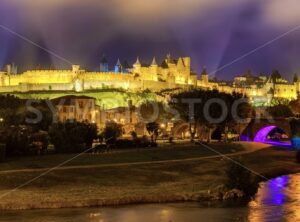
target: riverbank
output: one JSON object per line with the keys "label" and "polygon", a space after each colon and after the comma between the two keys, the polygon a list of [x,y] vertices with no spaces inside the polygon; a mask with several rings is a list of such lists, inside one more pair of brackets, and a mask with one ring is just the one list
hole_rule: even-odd
{"label": "riverbank", "polygon": [[[177,152],[173,150],[179,161],[167,161],[160,162],[160,150],[153,151],[156,157],[150,165],[142,162],[136,164],[103,166],[93,166],[69,168],[51,171],[40,177],[41,172],[32,170],[25,173],[21,171],[8,172],[7,169],[1,173],[0,192],[0,209],[4,210],[31,209],[46,209],[63,208],[109,206],[116,206],[124,204],[158,203],[192,201],[204,201],[221,199],[225,175],[224,171],[227,161],[224,157],[216,157],[210,152],[211,159],[199,151],[199,147],[191,147],[189,148],[182,148]],[[239,157],[239,151],[242,160],[249,168],[269,178],[275,177],[280,175],[300,172],[300,165],[296,164],[294,152],[272,147],[252,152],[244,152],[237,147],[232,147],[233,151],[229,148],[223,148],[232,154],[238,150],[237,155],[231,158]],[[198,153],[198,158],[184,160],[190,152]],[[113,159],[120,158],[125,154],[120,152],[119,156],[115,153]],[[144,153],[140,154],[146,158],[150,158]],[[33,180],[25,186],[24,184],[29,180]],[[22,184],[24,185],[15,190],[15,188]],[[169,156],[165,152],[162,156]],[[13,169],[22,169],[17,167]],[[126,157],[135,155],[131,154]]]}

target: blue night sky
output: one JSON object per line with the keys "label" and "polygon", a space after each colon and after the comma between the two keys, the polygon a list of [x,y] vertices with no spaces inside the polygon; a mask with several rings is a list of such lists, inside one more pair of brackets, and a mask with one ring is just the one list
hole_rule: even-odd
{"label": "blue night sky", "polygon": [[[118,57],[133,64],[138,54],[143,62],[150,62],[155,55],[160,62],[169,51],[174,57],[181,56],[191,56],[194,70],[199,73],[204,65],[211,72],[216,70],[246,53],[284,33],[300,25],[299,0],[153,0],[149,1],[135,0],[21,0],[0,0],[0,24],[18,33],[36,43],[54,52],[73,63],[81,64],[83,68],[97,71],[103,52],[113,66]],[[266,47],[216,73],[216,77],[223,79],[229,79],[250,69],[255,73],[263,73],[268,74],[275,68],[279,69],[282,74],[291,79],[295,72],[300,74],[300,26],[299,29],[278,40]],[[71,65],[53,56],[0,28],[0,66],[14,61],[19,67],[20,71],[36,67],[47,68],[69,68]]]}

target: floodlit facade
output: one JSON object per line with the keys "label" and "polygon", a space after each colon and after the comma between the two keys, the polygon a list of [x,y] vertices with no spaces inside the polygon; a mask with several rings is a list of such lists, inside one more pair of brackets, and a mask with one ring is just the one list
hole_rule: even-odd
{"label": "floodlit facade", "polygon": [[81,69],[79,65],[73,65],[71,70],[33,70],[27,71],[21,74],[14,74],[8,69],[4,72],[0,72],[0,92],[19,92],[42,91],[75,91],[79,92],[89,90],[107,88],[122,88],[128,90],[143,90],[147,89],[157,91],[167,88],[176,88],[181,87],[196,86],[197,82],[197,75],[191,71],[191,59],[187,57],[180,58],[176,60],[173,59],[168,55],[161,65],[157,65],[155,57],[150,65],[141,63],[139,59],[131,66],[127,64],[122,64],[119,60],[112,71],[108,70],[108,65],[103,58],[100,68],[101,72],[90,72]]}
{"label": "floodlit facade", "polygon": [[175,60],[168,54],[161,64],[158,64],[154,57],[151,64],[143,64],[138,57],[134,65],[130,65],[125,61],[123,64],[119,59],[113,68],[109,69],[108,61],[104,58],[101,59],[99,72],[91,72],[81,69],[79,65],[73,65],[71,70],[33,70],[27,71],[21,74],[17,74],[17,67],[14,65],[7,65],[5,71],[0,72],[0,92],[15,92],[54,91],[85,92],[83,91],[111,88],[121,88],[132,92],[145,90],[147,89],[153,92],[157,92],[167,89],[179,89],[202,88],[210,90],[218,90],[222,92],[231,93],[236,92],[248,96],[253,103],[258,104],[269,104],[275,98],[291,100],[296,99],[300,91],[300,81],[296,76],[292,84],[290,83],[281,76],[278,72],[274,72],[270,77],[264,76],[254,76],[249,73],[235,77],[233,81],[227,82],[213,81],[209,79],[209,75],[205,68],[199,77],[191,68],[191,57],[181,57]]}
{"label": "floodlit facade", "polygon": [[84,96],[65,96],[55,99],[53,99],[52,102],[56,108],[56,112],[57,120],[61,122],[64,122],[68,120],[75,120],[79,122],[83,122],[85,121],[91,123],[96,123],[100,116],[100,107],[96,106],[95,99],[90,97]]}

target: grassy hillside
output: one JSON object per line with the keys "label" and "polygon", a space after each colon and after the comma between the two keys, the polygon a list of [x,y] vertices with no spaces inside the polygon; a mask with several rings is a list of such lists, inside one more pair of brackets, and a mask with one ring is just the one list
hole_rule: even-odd
{"label": "grassy hillside", "polygon": [[60,91],[51,92],[39,91],[35,92],[17,93],[9,93],[16,96],[22,99],[52,99],[68,95],[83,96],[81,95],[92,97],[96,99],[96,104],[100,106],[104,106],[109,109],[118,107],[127,106],[128,104],[128,100],[131,99],[134,105],[139,104],[146,100],[159,100],[159,96],[154,93],[150,92],[136,92],[134,93],[116,89],[105,89],[101,90],[97,90],[81,92],[66,92]]}

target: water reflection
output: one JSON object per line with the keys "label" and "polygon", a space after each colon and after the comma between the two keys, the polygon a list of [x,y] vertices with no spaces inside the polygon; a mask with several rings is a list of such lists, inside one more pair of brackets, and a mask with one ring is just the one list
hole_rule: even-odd
{"label": "water reflection", "polygon": [[298,182],[300,175],[296,175],[292,176],[285,176],[279,177],[268,182],[262,185],[257,194],[255,200],[249,203],[249,215],[248,219],[252,222],[259,222],[263,221],[267,222],[280,221],[300,221],[299,206],[300,208],[300,187],[298,186]]}
{"label": "water reflection", "polygon": [[261,186],[254,200],[248,204],[238,203],[226,203],[226,205],[202,205],[195,203],[189,203],[152,205],[127,206],[115,208],[79,209],[49,210],[27,211],[4,212],[0,212],[0,221],[7,222],[18,221],[27,222],[31,221],[36,222],[118,222],[173,222],[181,221],[196,222],[200,221],[213,222],[249,221],[252,222],[271,222],[284,221],[291,222],[300,221],[300,174],[298,175],[280,177],[263,184]]}

